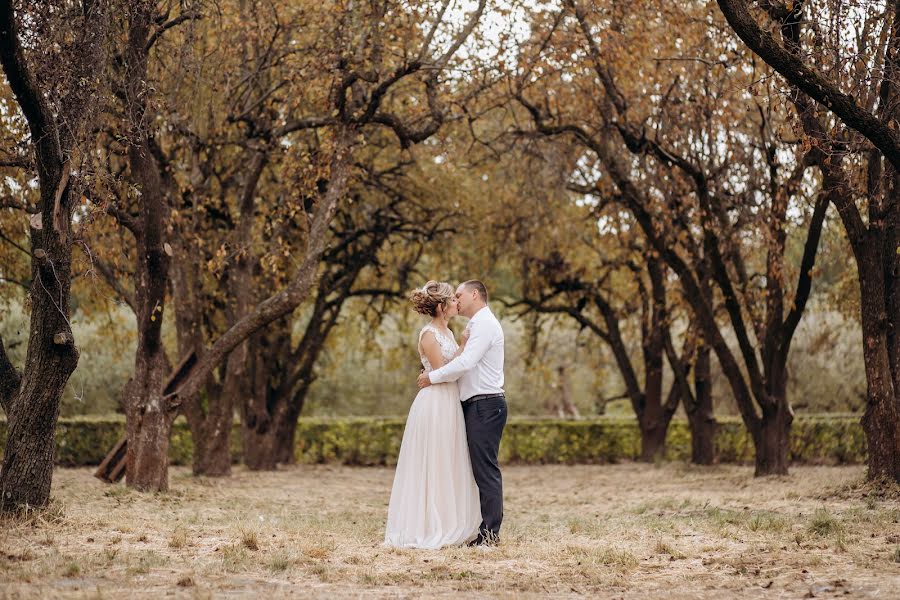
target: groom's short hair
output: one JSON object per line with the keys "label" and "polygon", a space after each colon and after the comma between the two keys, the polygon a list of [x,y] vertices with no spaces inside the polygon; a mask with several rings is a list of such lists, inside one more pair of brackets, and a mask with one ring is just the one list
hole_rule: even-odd
{"label": "groom's short hair", "polygon": [[488,302],[488,294],[485,284],[478,280],[468,280],[462,284],[468,289],[477,291],[482,300],[486,303]]}

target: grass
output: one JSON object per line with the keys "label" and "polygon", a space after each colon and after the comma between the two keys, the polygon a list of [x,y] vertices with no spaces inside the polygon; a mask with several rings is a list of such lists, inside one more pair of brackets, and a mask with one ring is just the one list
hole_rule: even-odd
{"label": "grass", "polygon": [[824,537],[842,532],[842,526],[839,520],[832,516],[825,508],[820,508],[815,511],[814,515],[809,524],[809,531],[819,536]]}
{"label": "grass", "polygon": [[259,544],[258,539],[257,532],[252,530],[242,530],[240,536],[241,544],[246,548],[252,551],[255,551],[259,550]]}
{"label": "grass", "polygon": [[0,598],[108,597],[122,595],[195,597],[242,596],[387,597],[468,595],[506,598],[560,596],[703,598],[801,597],[836,582],[854,598],[882,598],[884,590],[900,588],[900,501],[894,496],[867,497],[861,493],[862,467],[796,467],[790,477],[753,479],[751,468],[724,465],[706,469],[673,464],[648,465],[624,464],[601,466],[505,466],[506,517],[501,544],[488,553],[465,547],[431,551],[385,548],[381,544],[393,470],[328,466],[295,467],[270,473],[253,473],[240,468],[228,479],[195,479],[186,468],[172,469],[172,494],[140,494],[120,485],[106,486],[92,477],[90,468],[56,471],[52,509],[0,522]]}
{"label": "grass", "polygon": [[173,533],[170,539],[168,544],[170,548],[175,549],[179,549],[184,548],[187,544],[188,539],[187,535],[187,531],[181,527],[177,527]]}

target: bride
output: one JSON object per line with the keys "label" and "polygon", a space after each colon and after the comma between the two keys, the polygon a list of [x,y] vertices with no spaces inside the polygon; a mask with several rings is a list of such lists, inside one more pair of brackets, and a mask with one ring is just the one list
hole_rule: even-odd
{"label": "bride", "polygon": [[[467,444],[465,425],[457,384],[452,382],[433,385],[420,390],[411,406],[402,440],[389,506],[385,537],[385,545],[400,547],[432,549],[467,543],[475,538],[482,519],[478,490],[473,476]],[[445,282],[429,281],[423,288],[415,290],[410,297],[414,310],[432,318],[419,332],[418,352],[426,372],[441,367],[460,353],[468,337],[463,334],[463,346],[459,348],[448,326],[449,320],[457,314],[457,303],[452,286]]]}

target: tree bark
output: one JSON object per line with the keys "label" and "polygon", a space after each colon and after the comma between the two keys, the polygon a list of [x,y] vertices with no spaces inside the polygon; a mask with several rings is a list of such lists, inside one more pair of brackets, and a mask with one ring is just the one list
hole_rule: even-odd
{"label": "tree bark", "polygon": [[161,352],[138,351],[136,358],[134,376],[126,385],[124,396],[126,408],[126,436],[127,440],[126,467],[126,485],[141,491],[168,491],[168,453],[171,428],[175,414],[167,410],[161,392],[169,370],[167,362]]}
{"label": "tree bark", "polygon": [[[735,33],[758,55],[797,89],[791,96],[806,134],[830,151],[827,158],[820,156],[817,163],[823,175],[823,184],[840,215],[856,259],[861,293],[861,315],[867,383],[867,406],[862,422],[868,441],[868,478],[900,481],[900,341],[898,331],[900,324],[900,133],[895,128],[898,91],[896,82],[900,67],[900,3],[888,4],[885,25],[890,21],[889,35],[883,54],[884,65],[876,65],[873,72],[882,72],[881,80],[877,81],[879,101],[874,112],[860,105],[835,82],[805,64],[807,57],[814,54],[803,48],[801,30],[808,18],[803,15],[803,2],[797,2],[786,14],[769,13],[780,25],[783,44],[757,22],[743,0],[716,0]],[[861,134],[875,147],[868,153],[866,202],[869,214],[868,224],[864,222],[849,182],[849,171],[841,164],[850,128]],[[817,107],[825,107],[847,127],[832,137],[833,126],[817,114]],[[882,157],[889,163],[882,168]]]}
{"label": "tree bark", "polygon": [[640,460],[644,462],[652,462],[664,458],[666,447],[666,438],[671,417],[664,412],[661,402],[648,403],[643,416],[639,421],[641,437],[641,447]]}
{"label": "tree bark", "polygon": [[3,343],[2,338],[0,338],[0,405],[7,414],[9,414],[13,399],[17,396],[21,382],[21,374],[10,361]]}
{"label": "tree bark", "polygon": [[[31,286],[29,292],[32,309],[27,352],[22,376],[4,382],[2,396],[8,420],[7,438],[0,475],[0,511],[15,511],[25,506],[42,507],[49,501],[55,446],[54,432],[58,417],[61,393],[77,364],[79,355],[69,323],[72,234],[70,230],[73,200],[69,160],[80,115],[60,115],[73,120],[62,129],[25,57],[19,37],[18,23],[13,2],[2,0],[0,4],[0,62],[14,96],[28,124],[35,156],[40,190],[40,226],[31,225]],[[90,14],[85,36],[99,35],[103,14]],[[7,375],[17,375],[0,345],[0,366]],[[99,38],[86,40],[84,47],[91,47]]]}
{"label": "tree bark", "polygon": [[336,133],[337,139],[329,170],[330,176],[327,189],[318,200],[310,227],[309,240],[304,258],[296,274],[285,289],[263,300],[219,337],[201,356],[180,387],[167,398],[171,410],[176,410],[181,403],[199,392],[208,376],[220,365],[233,350],[248,338],[274,321],[289,314],[308,297],[316,281],[319,262],[324,249],[329,225],[337,209],[339,202],[346,192],[350,175],[350,159],[355,131],[352,127],[344,126]]}
{"label": "tree bark", "polygon": [[135,371],[124,393],[127,437],[126,482],[128,486],[144,491],[163,491],[168,489],[168,450],[171,428],[176,413],[169,408],[163,398],[163,386],[170,368],[162,343],[161,333],[170,261],[164,244],[169,211],[160,167],[152,151],[151,131],[147,129],[147,95],[148,43],[155,7],[152,3],[140,3],[130,18],[125,56],[125,89],[127,100],[127,113],[129,178],[140,188],[140,228],[136,231],[137,253],[134,300],[137,311],[138,341],[135,357]]}
{"label": "tree bark", "polygon": [[304,384],[301,389],[294,393],[284,415],[277,427],[275,449],[277,463],[287,465],[296,463],[296,432],[298,421],[304,405],[309,386]]}
{"label": "tree bark", "polygon": [[786,403],[778,402],[772,410],[766,409],[757,429],[752,432],[756,451],[755,462],[755,476],[774,475],[787,475],[789,464],[789,436],[793,417]]}
{"label": "tree bark", "polygon": [[[275,332],[261,332],[249,340],[250,356],[247,361],[250,373],[240,399],[242,410],[242,436],[244,463],[250,470],[274,470],[278,465],[277,434],[284,418],[289,398],[276,393],[270,384],[272,375],[278,377],[278,366],[273,367],[277,359],[272,358],[272,365],[260,359],[260,340],[265,334]],[[291,320],[286,318],[288,325]]]}
{"label": "tree bark", "polygon": [[712,465],[715,461],[715,436],[717,428],[717,423],[714,416],[711,389],[711,366],[710,348],[703,343],[697,352],[697,357],[694,367],[694,402],[693,409],[687,411],[691,435],[691,443],[692,447],[691,462],[698,465]]}
{"label": "tree bark", "polygon": [[226,477],[231,475],[231,457],[230,444],[234,410],[233,398],[240,396],[240,392],[243,388],[241,379],[246,374],[233,364],[232,356],[241,350],[241,346],[229,357],[224,384],[220,386],[209,386],[190,404],[204,404],[205,412],[199,405],[196,410],[185,410],[194,443],[192,471],[195,476]]}
{"label": "tree bark", "polygon": [[[857,255],[861,296],[861,317],[863,333],[863,352],[867,383],[867,402],[862,424],[866,434],[868,450],[868,476],[873,479],[885,477],[900,482],[900,401],[896,379],[898,375],[896,365],[891,364],[889,334],[900,326],[900,315],[887,313],[885,299],[888,285],[884,278],[883,263],[891,261],[881,256],[880,239],[867,239]],[[867,238],[875,238],[874,232],[867,232]]]}

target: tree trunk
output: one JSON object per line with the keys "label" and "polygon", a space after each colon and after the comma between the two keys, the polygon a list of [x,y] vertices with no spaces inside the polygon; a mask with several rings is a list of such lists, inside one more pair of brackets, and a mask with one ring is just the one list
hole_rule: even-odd
{"label": "tree trunk", "polygon": [[[62,232],[55,230],[53,212],[56,186],[44,183],[41,190],[42,218],[46,226],[41,230],[31,229],[32,253],[32,284],[29,294],[32,306],[28,347],[23,375],[18,390],[7,407],[8,431],[0,479],[1,507],[5,510],[27,505],[37,507],[46,505],[49,499],[55,448],[54,434],[59,412],[61,394],[71,374],[77,365],[79,353],[75,346],[68,319],[70,313],[71,239],[69,232],[69,215],[67,211]],[[59,183],[63,176],[57,171],[55,179]],[[68,199],[62,198],[60,203],[68,207]],[[63,195],[68,196],[68,186]]]}
{"label": "tree trunk", "polygon": [[789,464],[789,440],[791,425],[793,417],[786,402],[779,401],[771,408],[764,409],[762,418],[752,433],[756,452],[755,463],[755,476],[776,475],[787,475]]}
{"label": "tree trunk", "polygon": [[660,415],[652,418],[645,414],[645,418],[640,421],[641,443],[641,449],[640,460],[644,462],[653,462],[664,457],[666,446],[666,438],[668,427],[668,420],[663,420]]}
{"label": "tree trunk", "polygon": [[127,450],[126,461],[126,482],[128,486],[143,491],[164,491],[168,489],[168,455],[169,441],[174,414],[166,409],[166,405],[161,393],[169,368],[160,348],[157,352],[149,353],[139,352],[136,361],[135,375],[126,385],[125,393]]}
{"label": "tree trunk", "polygon": [[[62,316],[46,292],[36,290],[32,287],[33,306],[29,344],[25,368],[20,388],[7,409],[8,430],[0,480],[0,510],[16,510],[25,506],[42,507],[49,502],[55,450],[55,429],[59,413],[60,397],[69,377],[77,365],[78,352],[73,343],[58,345],[52,340],[57,332],[68,330]],[[62,292],[54,284],[47,287],[65,301],[65,314],[68,314],[68,284]],[[56,264],[60,281],[69,282],[68,265]]]}
{"label": "tree trunk", "polygon": [[163,346],[161,333],[170,261],[165,242],[169,213],[162,173],[164,166],[157,163],[152,151],[152,133],[148,130],[146,81],[148,68],[147,43],[154,14],[152,4],[140,4],[131,17],[125,54],[126,64],[124,83],[129,99],[125,121],[130,141],[127,151],[129,178],[140,190],[140,227],[136,232],[135,301],[138,335],[134,374],[124,393],[127,437],[126,482],[128,486],[143,491],[164,491],[168,489],[168,452],[171,427],[177,413],[163,397],[169,366]]}
{"label": "tree trunk", "polygon": [[868,237],[862,252],[857,253],[861,296],[861,317],[863,332],[863,352],[867,383],[867,404],[862,423],[867,439],[868,453],[868,475],[871,480],[884,477],[900,482],[900,400],[894,382],[898,373],[892,373],[888,337],[892,327],[900,326],[898,316],[887,313],[885,300],[886,294],[880,244],[871,240],[872,232],[868,232]]}
{"label": "tree trunk", "polygon": [[261,399],[255,393],[252,398],[245,399],[244,406],[245,410],[242,420],[242,438],[244,463],[250,470],[275,470],[279,461],[278,444],[278,435],[279,429],[282,425],[279,416],[281,411],[277,410],[271,415],[265,406],[266,402],[265,394]]}
{"label": "tree trunk", "polygon": [[265,424],[260,421],[254,421],[252,427],[248,425],[242,426],[242,434],[244,441],[244,463],[250,470],[259,471],[270,471],[276,469],[278,463],[276,449],[277,445],[276,426],[270,423]]}
{"label": "tree trunk", "polygon": [[234,412],[234,401],[242,396],[249,388],[249,376],[247,365],[247,342],[232,351],[228,358],[223,384],[217,387],[211,380],[203,392],[185,406],[185,410],[194,442],[193,475],[213,477],[225,477],[231,475],[231,460],[230,443]]}
{"label": "tree trunk", "polygon": [[194,442],[193,469],[193,474],[198,476],[219,477],[226,477],[231,475],[231,464],[230,437],[233,419],[233,412],[230,394],[222,393],[216,401],[209,403],[209,414],[199,423],[189,424]]}
{"label": "tree trunk", "polygon": [[697,358],[694,368],[695,392],[695,405],[688,413],[692,447],[691,462],[698,465],[712,465],[715,460],[715,436],[717,424],[714,416],[711,389],[710,348],[702,344],[697,353]]}
{"label": "tree trunk", "polygon": [[290,403],[285,412],[284,418],[280,420],[276,434],[276,445],[275,449],[276,459],[280,464],[296,464],[296,432],[298,420],[303,408],[309,385],[302,382],[301,387],[292,395]]}
{"label": "tree trunk", "polygon": [[[60,114],[58,106],[52,109],[47,101],[48,92],[38,86],[39,79],[26,60],[18,35],[18,23],[13,3],[0,1],[0,59],[6,79],[29,126],[40,188],[40,211],[30,223],[31,257],[31,284],[29,295],[32,309],[26,359],[21,378],[9,362],[0,344],[0,366],[7,381],[0,385],[0,399],[7,414],[8,426],[6,443],[0,475],[0,511],[14,511],[24,506],[41,507],[49,502],[55,448],[55,433],[61,394],[71,374],[77,366],[79,356],[69,322],[70,302],[72,232],[71,225],[73,195],[70,183],[69,152],[76,141],[70,135],[78,130],[80,115]],[[93,14],[89,27],[101,27],[103,14]],[[57,125],[57,119],[72,119],[63,131]],[[31,39],[29,43],[40,45],[43,40]],[[88,57],[73,57],[79,61]]]}
{"label": "tree trunk", "polygon": [[[274,470],[278,462],[276,447],[277,434],[285,404],[288,400],[275,392],[269,384],[273,369],[279,372],[279,361],[275,356],[263,357],[263,346],[267,344],[263,341],[267,333],[273,333],[277,336],[278,332],[260,331],[249,338],[245,344],[247,349],[246,374],[243,387],[238,393],[240,397],[233,399],[241,405],[242,438],[244,463],[250,470]],[[290,320],[286,319],[272,324],[273,329],[280,329],[279,325]],[[238,388],[231,388],[230,392],[234,393]]]}
{"label": "tree trunk", "polygon": [[[242,427],[245,466],[253,470],[274,470],[278,464],[292,464],[296,463],[295,448],[295,436],[297,424],[311,381],[306,365],[311,365],[319,351],[305,348],[315,354],[306,353],[298,366],[294,361],[300,353],[290,353],[290,334],[292,322],[288,319],[279,322],[269,331],[262,333],[255,341],[258,348],[261,344],[268,352],[274,352],[286,359],[257,360],[253,366],[254,385],[238,401],[242,402]],[[254,351],[255,356],[262,356],[262,352]]]}

